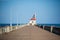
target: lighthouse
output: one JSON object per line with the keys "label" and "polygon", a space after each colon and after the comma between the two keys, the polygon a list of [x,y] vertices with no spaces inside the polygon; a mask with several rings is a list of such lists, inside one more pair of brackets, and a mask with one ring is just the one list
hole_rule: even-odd
{"label": "lighthouse", "polygon": [[34,14],[30,20],[28,24],[29,25],[36,25],[36,14]]}

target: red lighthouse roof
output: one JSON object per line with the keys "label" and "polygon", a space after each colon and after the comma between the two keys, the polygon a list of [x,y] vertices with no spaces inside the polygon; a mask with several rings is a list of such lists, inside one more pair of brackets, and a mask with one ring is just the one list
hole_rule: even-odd
{"label": "red lighthouse roof", "polygon": [[31,19],[32,20],[36,20],[35,13]]}
{"label": "red lighthouse roof", "polygon": [[31,20],[36,20],[36,18],[31,18]]}

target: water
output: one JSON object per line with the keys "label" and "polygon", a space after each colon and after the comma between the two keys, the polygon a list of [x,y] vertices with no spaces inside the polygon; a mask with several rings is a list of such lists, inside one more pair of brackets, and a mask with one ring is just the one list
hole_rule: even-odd
{"label": "water", "polygon": [[49,26],[53,26],[59,28],[60,28],[60,24],[36,24],[40,26],[40,25],[44,26],[43,25],[47,26],[51,27]]}
{"label": "water", "polygon": [[[54,26],[60,28],[60,24],[36,24],[40,26],[41,25],[50,26]],[[10,26],[10,24],[0,24],[0,27]],[[14,26],[18,24],[12,24],[12,26]],[[18,25],[23,25],[23,23],[19,24]]]}
{"label": "water", "polygon": [[[10,24],[0,24],[0,27],[10,26]],[[18,25],[16,24],[12,24],[12,26]],[[20,25],[24,25],[22,24],[17,24]]]}

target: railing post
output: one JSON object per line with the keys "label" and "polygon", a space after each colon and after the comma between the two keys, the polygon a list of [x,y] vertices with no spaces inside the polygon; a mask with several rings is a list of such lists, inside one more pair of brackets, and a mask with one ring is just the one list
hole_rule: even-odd
{"label": "railing post", "polygon": [[10,27],[10,31],[12,31],[13,30],[11,25]]}
{"label": "railing post", "polygon": [[2,34],[2,28],[0,28],[0,34]]}
{"label": "railing post", "polygon": [[4,34],[6,31],[6,27],[4,27]]}
{"label": "railing post", "polygon": [[53,32],[53,27],[52,25],[50,31]]}
{"label": "railing post", "polygon": [[43,25],[43,30],[45,27],[45,25]]}
{"label": "railing post", "polygon": [[18,29],[18,25],[17,23],[16,29]]}
{"label": "railing post", "polygon": [[10,32],[9,27],[8,25],[7,27],[6,30],[7,28],[6,32]]}

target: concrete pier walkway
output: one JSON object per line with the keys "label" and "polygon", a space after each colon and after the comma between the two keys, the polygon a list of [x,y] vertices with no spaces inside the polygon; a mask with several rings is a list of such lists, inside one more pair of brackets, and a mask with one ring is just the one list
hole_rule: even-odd
{"label": "concrete pier walkway", "polygon": [[47,31],[37,27],[38,26],[28,26],[21,28],[8,33],[7,33],[0,35],[0,40],[60,40],[60,36],[57,35]]}

